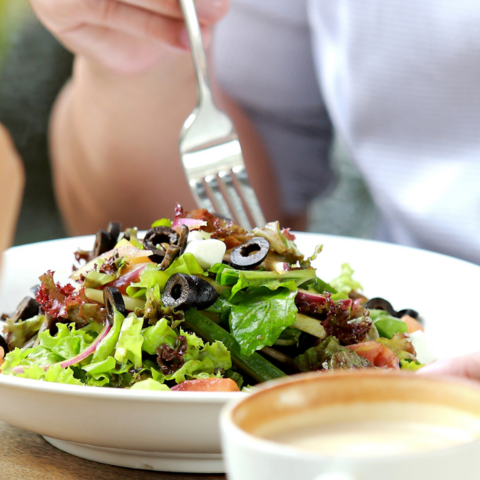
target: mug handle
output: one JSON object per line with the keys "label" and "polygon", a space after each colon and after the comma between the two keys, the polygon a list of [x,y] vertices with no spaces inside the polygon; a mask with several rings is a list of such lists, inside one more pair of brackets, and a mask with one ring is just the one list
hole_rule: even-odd
{"label": "mug handle", "polygon": [[325,473],[318,476],[313,479],[314,480],[355,480],[355,479],[351,474],[340,472],[328,472],[330,473]]}

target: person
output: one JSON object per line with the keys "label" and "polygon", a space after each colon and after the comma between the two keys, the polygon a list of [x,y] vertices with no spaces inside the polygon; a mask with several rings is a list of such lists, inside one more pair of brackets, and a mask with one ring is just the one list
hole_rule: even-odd
{"label": "person", "polygon": [[[477,217],[480,191],[477,187],[480,165],[476,158],[480,146],[477,128],[480,112],[476,52],[480,51],[480,37],[476,28],[480,14],[480,5],[471,0],[453,4],[446,1],[428,0],[420,6],[414,0],[385,2],[375,0],[359,3],[355,1],[295,0],[233,0],[228,16],[228,0],[198,0],[197,6],[207,46],[211,44],[216,99],[235,121],[245,153],[247,167],[267,216],[298,229],[304,228],[307,201],[331,187],[333,176],[328,164],[333,124],[336,132],[343,137],[367,183],[381,215],[377,238],[445,253],[480,263],[480,225]],[[168,214],[177,200],[190,209],[194,206],[178,157],[178,131],[196,103],[195,83],[186,34],[178,2],[167,0],[107,0],[89,1],[35,0],[31,3],[39,19],[75,56],[73,74],[56,101],[50,121],[50,143],[57,200],[70,232],[76,234],[95,231],[120,214],[125,223],[145,225],[150,219]]]}
{"label": "person", "polygon": [[[480,71],[478,67],[480,3],[470,0],[452,3],[447,0],[394,0],[390,1],[322,0],[232,0],[230,15],[228,0],[198,0],[197,5],[206,44],[211,45],[217,101],[235,121],[245,153],[248,170],[268,219],[278,219],[296,229],[304,229],[306,203],[317,194],[327,190],[333,179],[328,163],[333,124],[346,143],[365,178],[381,214],[378,238],[437,251],[480,263],[479,178]],[[119,216],[124,223],[143,225],[159,216],[170,216],[173,203],[179,202],[192,209],[194,205],[178,157],[178,131],[196,103],[195,83],[185,30],[177,0],[30,0],[38,17],[75,57],[73,73],[55,103],[50,123],[50,143],[57,200],[71,234],[94,232]],[[478,355],[425,368],[422,373],[452,373],[477,377]],[[212,26],[217,26],[212,44]]]}
{"label": "person", "polygon": [[[57,100],[51,119],[51,148],[58,203],[71,233],[91,232],[103,227],[109,219],[120,216],[123,223],[144,226],[153,218],[170,215],[176,200],[189,209],[194,206],[178,157],[178,131],[196,103],[196,92],[191,61],[179,8],[176,2],[140,2],[141,9],[129,2],[85,2],[55,3],[38,1],[31,3],[39,18],[76,55],[73,77]],[[308,70],[308,79],[299,85],[309,89],[295,120],[289,119],[289,106],[299,102],[289,94],[288,105],[279,105],[270,96],[269,100],[284,111],[276,113],[274,139],[268,146],[283,156],[281,160],[288,170],[269,168],[265,149],[251,123],[232,99],[216,88],[218,103],[234,118],[242,143],[249,172],[268,219],[281,219],[283,224],[300,230],[305,227],[305,202],[328,183],[328,169],[321,168],[330,148],[331,126],[319,96],[309,50],[309,36],[304,9],[300,8],[294,18],[287,23],[289,36],[297,43],[296,50],[307,48],[307,56],[300,57]],[[224,16],[228,6],[228,1],[211,2],[198,2],[199,17],[207,28]],[[304,156],[310,165],[309,175],[289,165],[292,154]],[[271,129],[271,110],[258,115],[259,129]],[[305,188],[305,180],[290,193],[288,177],[305,177],[309,185]],[[275,176],[280,177],[281,203],[277,199]],[[276,92],[277,98],[285,97],[284,92]],[[284,66],[279,75],[291,70]],[[86,120],[85,116],[94,111],[95,115]],[[283,13],[281,20],[285,22],[288,11]],[[300,25],[300,44],[296,39]],[[293,91],[291,81],[284,84]],[[149,32],[142,31],[147,23]]]}

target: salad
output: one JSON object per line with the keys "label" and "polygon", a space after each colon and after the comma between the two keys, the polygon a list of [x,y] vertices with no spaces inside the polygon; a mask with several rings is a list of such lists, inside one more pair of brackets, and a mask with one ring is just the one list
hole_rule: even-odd
{"label": "salad", "polygon": [[339,277],[328,282],[318,277],[312,263],[323,249],[319,245],[309,258],[297,249],[294,235],[275,222],[248,232],[228,219],[201,209],[186,212],[178,205],[173,219],[160,219],[141,239],[136,229],[128,228],[122,231],[119,224],[113,223],[97,233],[92,251],[75,251],[78,267],[74,267],[69,284],[61,285],[55,281],[54,272],[48,271],[39,277],[41,284],[34,288],[34,297],[26,297],[13,315],[2,315],[3,333],[0,337],[0,374],[66,384],[167,391],[238,391],[262,382],[301,372],[365,368],[416,369],[433,360],[426,347],[421,319],[417,312],[408,309],[397,312],[387,300],[379,298],[367,299],[349,264],[342,265]]}

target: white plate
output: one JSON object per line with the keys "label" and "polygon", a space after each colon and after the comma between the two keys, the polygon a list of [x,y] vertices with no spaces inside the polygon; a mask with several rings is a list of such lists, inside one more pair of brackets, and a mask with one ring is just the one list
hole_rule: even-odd
{"label": "white plate", "polygon": [[[225,402],[240,395],[233,393],[153,392],[121,390],[52,384],[0,375],[0,419],[10,424],[42,435],[55,446],[70,453],[92,460],[124,467],[183,472],[214,473],[223,471],[218,424],[218,415]],[[355,278],[362,282],[367,296],[379,296],[388,299],[396,309],[411,308],[418,310],[425,319],[428,340],[440,359],[477,351],[480,334],[480,314],[476,305],[480,282],[480,266],[441,255],[400,246],[350,238],[311,234],[298,234],[297,242],[301,250],[309,255],[316,244],[324,244],[324,250],[316,261],[319,277],[328,281],[340,274],[340,265],[347,261],[355,270]],[[78,248],[89,250],[93,244],[93,237],[80,237],[13,248],[6,252],[0,292],[0,312],[11,312],[34,284],[38,284],[38,277],[48,269],[56,271],[56,281],[66,281],[73,263],[73,252]]]}

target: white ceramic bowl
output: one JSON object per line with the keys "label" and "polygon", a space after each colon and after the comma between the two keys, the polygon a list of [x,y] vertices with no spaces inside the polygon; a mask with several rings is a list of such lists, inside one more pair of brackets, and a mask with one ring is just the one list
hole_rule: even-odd
{"label": "white ceramic bowl", "polygon": [[226,402],[243,394],[186,392],[145,392],[55,384],[5,376],[0,379],[0,419],[15,426],[40,434],[55,446],[69,453],[98,462],[138,469],[183,472],[223,472],[224,468],[220,451],[218,424],[219,413]]}
{"label": "white ceramic bowl", "polygon": [[[252,395],[227,406],[221,414],[221,427],[228,480],[288,480],[299,478],[303,480],[451,480],[455,478],[463,480],[477,480],[480,476],[480,383],[416,376],[411,373],[390,373],[372,370],[298,375],[285,380],[269,382]],[[363,427],[365,432],[360,444],[357,435]],[[345,431],[351,431],[350,435],[341,435]]]}
{"label": "white ceramic bowl", "polygon": [[[93,460],[126,467],[185,472],[223,472],[218,417],[223,404],[241,394],[169,392],[137,392],[50,384],[0,375],[0,420],[43,435],[56,446],[71,453]],[[480,312],[471,306],[477,297],[480,284],[480,267],[441,255],[383,243],[325,235],[298,234],[297,243],[302,251],[310,256],[316,244],[324,244],[324,250],[315,263],[320,277],[327,281],[339,275],[341,263],[349,262],[355,270],[355,277],[362,282],[367,296],[380,296],[389,299],[396,309],[413,308],[419,311],[425,319],[427,336],[439,358],[476,351],[480,335]],[[73,262],[73,252],[77,249],[90,250],[93,244],[93,237],[88,236],[35,244],[13,248],[6,252],[0,290],[0,312],[11,312],[34,284],[39,284],[38,277],[48,270],[54,270],[56,281],[67,282]],[[461,329],[456,328],[461,321]]]}

